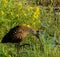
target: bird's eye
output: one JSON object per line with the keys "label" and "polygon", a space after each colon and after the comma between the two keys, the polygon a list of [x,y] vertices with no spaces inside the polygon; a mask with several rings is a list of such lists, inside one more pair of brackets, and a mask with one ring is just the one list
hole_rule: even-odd
{"label": "bird's eye", "polygon": [[16,32],[13,32],[13,34],[16,34]]}
{"label": "bird's eye", "polygon": [[14,33],[16,33],[15,31]]}

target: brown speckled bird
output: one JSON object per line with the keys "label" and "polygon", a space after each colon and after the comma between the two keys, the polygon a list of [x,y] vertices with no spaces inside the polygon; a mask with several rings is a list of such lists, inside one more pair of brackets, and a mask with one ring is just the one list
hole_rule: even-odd
{"label": "brown speckled bird", "polygon": [[20,52],[20,47],[27,45],[30,46],[30,44],[22,44],[21,46],[21,41],[23,41],[25,37],[29,34],[32,34],[36,36],[36,37],[40,37],[38,36],[39,34],[38,33],[39,31],[32,30],[32,29],[26,26],[17,26],[13,28],[3,37],[3,38],[1,42],[2,43],[16,43],[15,46],[17,50],[17,57],[19,57],[19,53],[20,55],[19,50]]}
{"label": "brown speckled bird", "polygon": [[1,42],[4,43],[20,43],[28,34],[32,34],[36,36],[36,37],[40,37],[39,36],[37,32],[39,32],[31,29],[31,28],[24,26],[17,26],[13,28],[4,36],[4,37]]}

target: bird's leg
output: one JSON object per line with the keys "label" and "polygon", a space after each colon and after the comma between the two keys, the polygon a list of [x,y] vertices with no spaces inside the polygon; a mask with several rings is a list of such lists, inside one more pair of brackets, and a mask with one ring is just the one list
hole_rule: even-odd
{"label": "bird's leg", "polygon": [[30,44],[25,44],[27,43],[20,45],[20,47],[25,46],[30,46]]}
{"label": "bird's leg", "polygon": [[20,43],[15,43],[15,46],[17,50],[17,57],[19,57],[20,51]]}
{"label": "bird's leg", "polygon": [[30,44],[27,44],[15,43],[15,46],[17,50],[17,57],[20,57],[20,48],[26,46],[30,46]]}

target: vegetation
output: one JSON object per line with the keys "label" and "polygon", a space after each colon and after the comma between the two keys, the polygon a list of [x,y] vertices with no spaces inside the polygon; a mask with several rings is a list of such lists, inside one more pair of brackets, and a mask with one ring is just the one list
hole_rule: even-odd
{"label": "vegetation", "polygon": [[59,36],[60,32],[60,18],[59,20],[60,16],[60,12],[56,12],[52,10],[55,8],[51,5],[47,6],[49,7],[42,6],[38,6],[36,5],[35,0],[33,1],[35,4],[30,4],[27,0],[21,1],[23,0],[18,1],[20,0],[0,0],[0,42],[1,42],[2,39],[7,32],[9,32],[10,29],[18,25],[24,25],[29,27],[33,29],[37,29],[35,30],[39,29],[40,31],[40,36],[42,40],[43,48],[42,47],[40,44],[40,43],[39,39],[32,35],[28,35],[24,41],[23,40],[22,44],[27,43],[28,43],[31,45],[29,46],[20,47],[19,52],[18,54],[16,47],[17,48],[15,45],[17,44],[15,43],[16,44],[8,43],[6,44],[0,43],[0,54],[1,57],[18,57],[16,56],[21,57],[60,57],[60,49],[59,45],[55,45],[55,42],[54,42],[56,38],[59,42],[60,40],[60,34]]}

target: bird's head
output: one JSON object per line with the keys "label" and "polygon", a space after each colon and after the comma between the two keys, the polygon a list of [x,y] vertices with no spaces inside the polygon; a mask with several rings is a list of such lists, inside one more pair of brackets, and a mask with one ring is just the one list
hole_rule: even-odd
{"label": "bird's head", "polygon": [[40,30],[33,30],[32,33],[34,35],[38,38],[40,37],[39,34],[40,36],[39,31]]}

